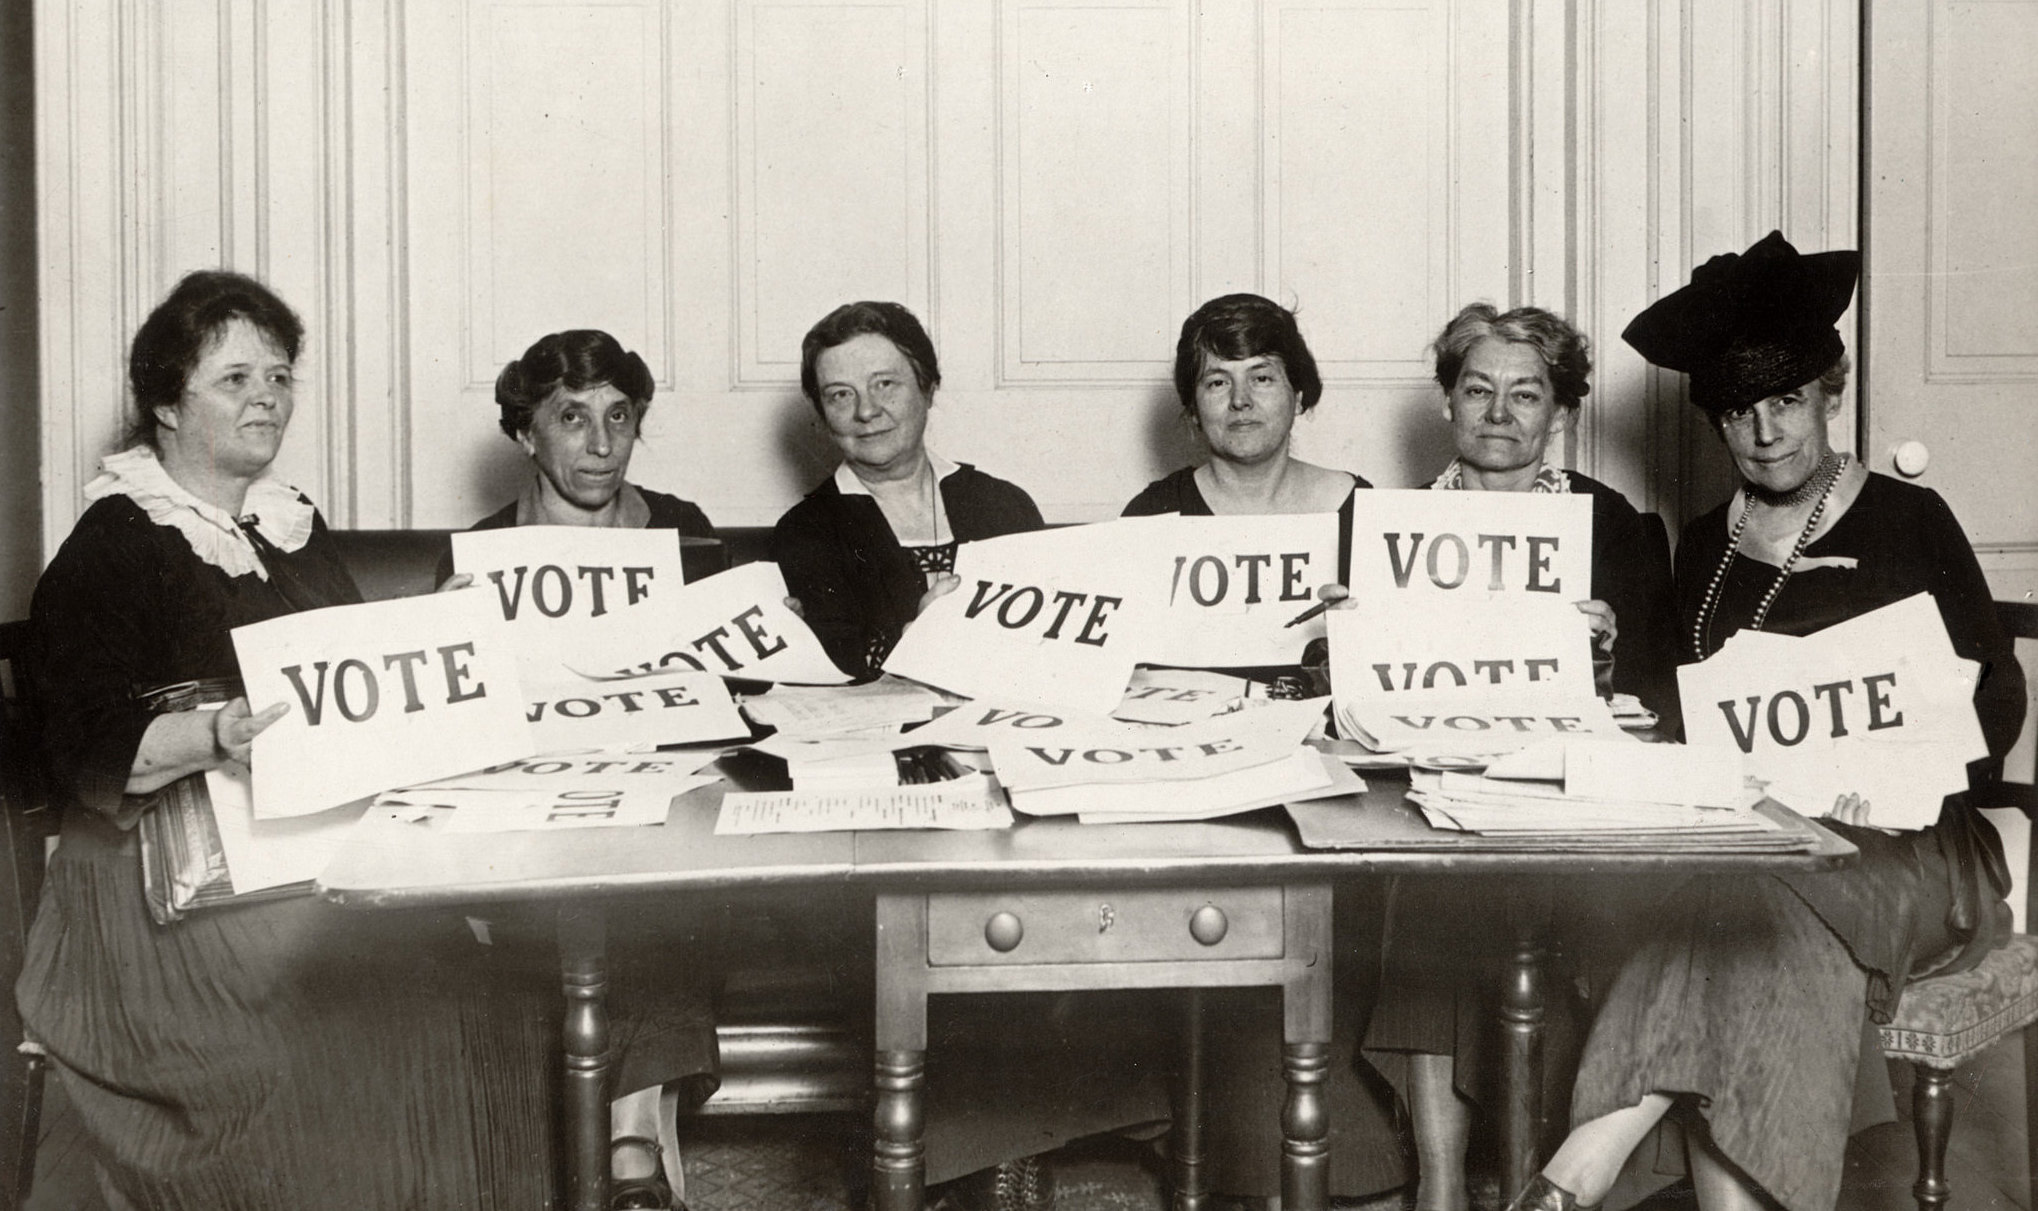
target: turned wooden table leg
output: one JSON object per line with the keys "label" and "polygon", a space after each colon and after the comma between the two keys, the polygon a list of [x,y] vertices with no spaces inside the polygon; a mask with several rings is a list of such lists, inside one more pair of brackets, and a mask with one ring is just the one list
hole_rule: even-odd
{"label": "turned wooden table leg", "polygon": [[876,904],[876,986],[873,1141],[871,1206],[877,1211],[922,1211],[925,1195],[925,1062],[927,1044],[926,895],[880,894]]}
{"label": "turned wooden table leg", "polygon": [[609,1202],[609,1102],[607,1086],[611,1061],[609,1020],[606,1005],[606,923],[604,907],[598,903],[574,903],[558,910],[557,937],[566,1007],[562,1031],[565,1072],[563,1106],[568,1190],[567,1205],[575,1211],[604,1211]]}
{"label": "turned wooden table leg", "polygon": [[1284,1072],[1287,1082],[1287,1096],[1282,1115],[1283,1140],[1282,1205],[1285,1211],[1327,1211],[1329,1200],[1329,1114],[1324,1082],[1329,1063],[1329,1046],[1324,1043],[1286,1043],[1283,1049]]}
{"label": "turned wooden table leg", "polygon": [[1500,1016],[1505,1055],[1503,1104],[1501,1113],[1502,1197],[1513,1197],[1540,1169],[1540,1123],[1544,1073],[1543,1032],[1545,1015],[1543,914],[1538,907],[1544,900],[1523,888],[1510,893],[1513,939],[1501,1001]]}
{"label": "turned wooden table leg", "polygon": [[1204,1127],[1207,1082],[1204,992],[1198,988],[1183,992],[1182,1052],[1170,1146],[1172,1164],[1173,1206],[1176,1211],[1206,1211],[1210,1201],[1206,1164]]}

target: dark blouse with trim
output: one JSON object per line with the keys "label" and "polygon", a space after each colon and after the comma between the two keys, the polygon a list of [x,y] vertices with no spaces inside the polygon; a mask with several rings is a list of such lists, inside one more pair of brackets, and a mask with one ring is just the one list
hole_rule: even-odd
{"label": "dark blouse with trim", "polygon": [[[876,501],[867,495],[843,494],[830,476],[780,518],[772,537],[773,558],[778,562],[790,595],[801,603],[804,619],[837,666],[854,677],[874,676],[914,616],[926,589],[926,576],[913,552],[899,543]],[[958,543],[1041,529],[1045,524],[1033,500],[1023,489],[962,463],[939,483],[950,529]]]}
{"label": "dark blouse with trim", "polygon": [[137,748],[154,715],[136,700],[136,693],[196,678],[241,678],[231,629],[291,613],[307,605],[354,604],[361,599],[320,516],[314,515],[312,536],[297,552],[268,552],[273,579],[233,575],[200,559],[180,531],[151,522],[143,509],[125,496],[105,496],[88,508],[37,584],[30,609],[38,646],[33,670],[43,717],[45,751],[60,802],[91,809],[130,827],[145,799],[123,803]]}

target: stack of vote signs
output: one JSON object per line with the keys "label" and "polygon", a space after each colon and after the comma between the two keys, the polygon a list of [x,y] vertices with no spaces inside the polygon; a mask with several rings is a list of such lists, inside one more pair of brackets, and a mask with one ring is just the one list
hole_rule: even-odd
{"label": "stack of vote signs", "polygon": [[1745,755],[1748,772],[1769,782],[1769,795],[1808,815],[1828,815],[1840,795],[1854,794],[1869,802],[1868,823],[1890,829],[1920,829],[1936,822],[1944,796],[1967,788],[1966,764],[1988,753],[1972,702],[1979,666],[1956,655],[1931,595],[1921,593],[1801,638],[1743,629],[1706,661],[1678,669],[1688,740],[1730,746]]}
{"label": "stack of vote signs", "polygon": [[959,708],[956,721],[980,735],[1014,809],[1033,815],[1078,815],[1084,822],[1120,822],[1206,818],[1319,797],[1363,791],[1363,783],[1340,763],[1302,744],[1322,715],[1324,700],[1276,701],[1174,727],[1149,727],[1102,718],[1076,719],[974,706]]}
{"label": "stack of vote signs", "polygon": [[1380,490],[1357,493],[1350,562],[1352,608],[1328,614],[1335,710],[1341,731],[1377,750],[1408,753],[1415,760],[1470,760],[1513,750],[1550,735],[1596,732],[1620,735],[1617,723],[1594,690],[1588,622],[1573,603],[1591,598],[1591,502],[1584,495],[1564,494]]}

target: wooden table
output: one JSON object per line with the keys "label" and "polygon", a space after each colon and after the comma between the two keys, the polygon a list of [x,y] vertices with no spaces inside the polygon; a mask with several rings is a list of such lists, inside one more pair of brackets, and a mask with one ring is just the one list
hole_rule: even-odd
{"label": "wooden table", "polygon": [[[914,1206],[919,1194],[917,1057],[924,1048],[924,995],[973,987],[1035,987],[1015,965],[980,959],[950,964],[950,977],[930,976],[928,912],[947,929],[951,948],[1020,892],[1036,897],[1020,914],[1041,922],[1151,891],[1178,907],[1250,888],[1263,927],[1270,902],[1303,908],[1338,879],[1396,874],[1513,875],[1664,872],[1672,874],[1835,869],[1855,859],[1854,847],[1810,823],[1813,848],[1797,853],[1617,852],[1482,846],[1475,837],[1442,847],[1406,844],[1422,832],[1398,778],[1378,778],[1367,795],[1345,800],[1362,829],[1378,829],[1379,847],[1305,850],[1282,812],[1266,811],[1212,822],[1097,826],[1065,819],[1025,820],[1010,831],[885,831],[722,837],[713,833],[722,784],[676,798],[664,828],[451,835],[391,822],[366,828],[350,841],[319,881],[322,894],[338,903],[370,907],[439,906],[538,900],[555,902],[566,1014],[563,1030],[569,1206],[590,1211],[607,1206],[609,1030],[606,1009],[606,896],[650,892],[716,892],[829,884],[867,886],[879,894],[881,994],[877,1059],[876,1189],[887,1208]],[[1270,957],[1265,931],[1251,954],[1224,951],[1224,957],[1260,961],[1259,968],[1200,966],[1193,947],[1149,968],[1160,985],[1195,987],[1235,982],[1279,984],[1289,992],[1286,1047],[1291,1089],[1284,1115],[1284,1185],[1299,1179],[1290,1208],[1311,1211],[1324,1206],[1321,1153],[1328,1126],[1316,1096],[1329,1024],[1327,961],[1316,983],[1297,977],[1294,959],[1329,950],[1327,912],[1320,936],[1299,934],[1317,914],[1281,908],[1279,955]],[[1521,913],[1501,1007],[1508,1054],[1503,1119],[1504,1179],[1517,1188],[1539,1167],[1535,1102],[1541,1086],[1542,941],[1531,913]],[[1047,985],[1093,986],[1114,972],[1081,973],[1084,963],[1125,958],[1108,950],[1057,952]],[[1194,1113],[1188,1113],[1189,1157],[1194,1160]],[[1177,1177],[1195,1184],[1193,1167]]]}

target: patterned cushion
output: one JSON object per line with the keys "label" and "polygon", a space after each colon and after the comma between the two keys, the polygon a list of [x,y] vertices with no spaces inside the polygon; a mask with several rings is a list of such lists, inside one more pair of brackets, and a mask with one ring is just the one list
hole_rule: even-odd
{"label": "patterned cushion", "polygon": [[2017,933],[1974,968],[1957,974],[1919,979],[1907,985],[1893,1022],[1880,1028],[1881,1045],[1888,1056],[1942,1069],[1953,1069],[2006,1034],[2038,1019],[2038,936]]}

